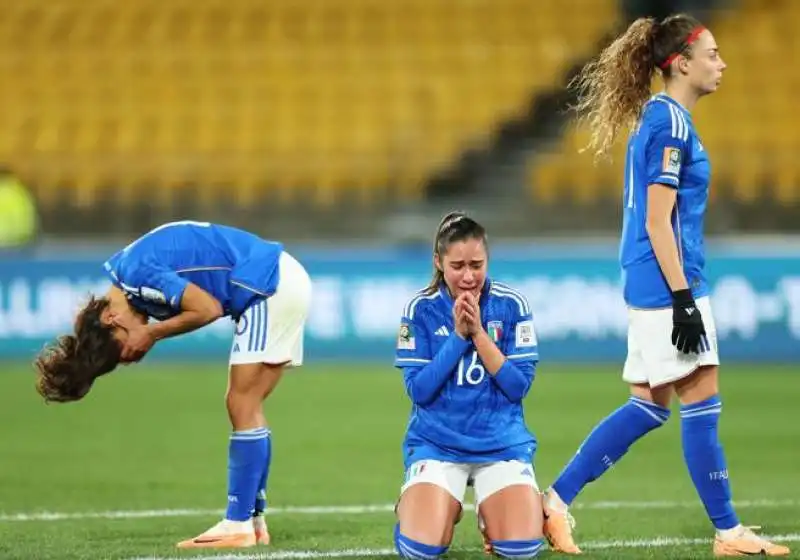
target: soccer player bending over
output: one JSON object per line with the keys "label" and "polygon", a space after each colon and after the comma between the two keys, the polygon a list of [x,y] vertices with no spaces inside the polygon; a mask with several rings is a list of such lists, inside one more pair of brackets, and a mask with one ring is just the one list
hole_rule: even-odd
{"label": "soccer player bending over", "polygon": [[[717,431],[723,403],[719,395],[717,339],[704,266],[703,220],[708,201],[710,169],[708,157],[694,127],[690,113],[699,98],[717,91],[725,66],[712,33],[688,15],[674,15],[660,22],[650,19],[638,19],[579,75],[580,96],[578,105],[593,130],[591,147],[602,153],[610,147],[621,128],[633,127],[628,141],[620,257],[624,276],[624,298],[629,308],[628,353],[622,377],[630,386],[630,400],[599,423],[545,495],[545,532],[554,549],[570,553],[580,553],[571,536],[572,519],[566,510],[586,484],[598,478],[623,457],[633,443],[668,420],[673,393],[680,402],[683,454],[687,469],[716,533],[713,550],[716,557],[761,554],[772,556],[789,554],[789,549],[763,539],[741,524],[732,504],[728,469]],[[651,97],[651,78],[657,68],[663,76],[667,91]]]}
{"label": "soccer player bending over", "polygon": [[460,520],[466,486],[473,486],[479,523],[487,549],[508,558],[534,558],[544,547],[541,501],[532,464],[537,441],[525,425],[522,403],[533,382],[538,353],[530,307],[522,294],[487,277],[488,249],[485,228],[461,213],[451,213],[442,220],[434,240],[434,276],[430,285],[406,305],[400,328],[395,364],[404,371],[405,389],[413,405],[404,442],[405,479],[396,509],[398,520],[393,538],[399,555],[406,558],[434,558],[445,553],[451,542],[455,524]]}
{"label": "soccer player bending over", "polygon": [[227,315],[236,322],[231,353],[226,404],[233,430],[229,444],[227,510],[224,519],[200,536],[177,544],[181,547],[245,547],[270,541],[263,515],[266,505],[266,486],[271,456],[270,433],[263,414],[262,402],[274,390],[285,368],[301,365],[303,356],[303,332],[311,295],[311,282],[305,270],[279,243],[267,241],[245,231],[220,225],[197,222],[174,222],[156,228],[111,257],[103,266],[113,285],[103,297],[92,297],[75,319],[74,333],[60,337],[55,345],[44,350],[35,363],[38,372],[37,389],[46,401],[67,402],[83,399],[97,378],[112,371],[121,363],[138,362],[159,340],[193,331]]}

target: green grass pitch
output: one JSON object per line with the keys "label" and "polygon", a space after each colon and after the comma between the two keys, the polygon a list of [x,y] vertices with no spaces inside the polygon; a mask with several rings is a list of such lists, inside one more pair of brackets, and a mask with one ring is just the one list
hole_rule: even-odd
{"label": "green grass pitch", "polygon": [[[45,406],[33,391],[32,374],[24,365],[6,363],[0,370],[0,558],[7,560],[101,558],[302,558],[300,551],[333,552],[353,549],[371,557],[389,556],[394,518],[389,505],[396,499],[402,476],[400,446],[409,408],[399,373],[384,365],[312,365],[287,375],[264,407],[273,432],[273,459],[268,495],[272,511],[269,520],[274,545],[240,552],[178,551],[173,543],[201,532],[217,520],[225,502],[228,425],[223,400],[226,382],[225,365],[134,365],[99,382],[87,399],[78,404]],[[578,524],[576,538],[586,546],[586,558],[710,558],[712,530],[695,495],[682,460],[677,413],[666,426],[642,441],[600,481],[587,487],[574,511]],[[765,533],[790,541],[800,540],[800,428],[795,407],[800,393],[800,374],[792,367],[736,365],[723,368],[722,392],[725,405],[720,425],[734,492],[743,523],[762,525]],[[526,405],[527,421],[540,440],[535,467],[541,488],[548,486],[595,422],[622,402],[627,392],[614,367],[542,365]],[[459,524],[449,558],[483,558],[472,511]]]}

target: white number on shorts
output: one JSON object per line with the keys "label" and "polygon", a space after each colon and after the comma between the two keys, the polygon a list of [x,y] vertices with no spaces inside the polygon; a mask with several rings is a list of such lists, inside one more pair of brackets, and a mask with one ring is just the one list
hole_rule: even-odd
{"label": "white number on shorts", "polygon": [[476,385],[482,382],[485,376],[485,369],[482,365],[478,363],[478,355],[477,351],[473,351],[469,365],[467,367],[465,364],[466,357],[462,357],[458,364],[457,375],[457,386],[463,386],[465,383],[469,385]]}

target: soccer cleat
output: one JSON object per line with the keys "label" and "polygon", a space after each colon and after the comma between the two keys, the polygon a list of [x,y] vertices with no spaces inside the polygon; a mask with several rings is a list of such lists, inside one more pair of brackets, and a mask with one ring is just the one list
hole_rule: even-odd
{"label": "soccer cleat", "polygon": [[256,538],[257,544],[264,545],[270,545],[270,536],[268,530],[266,521],[263,515],[256,515],[252,517],[252,522]]}
{"label": "soccer cleat", "polygon": [[724,538],[718,533],[715,539],[713,547],[713,552],[715,557],[740,556],[756,555],[769,556],[784,556],[789,555],[790,549],[785,546],[773,543],[755,534],[752,529],[758,529],[761,527],[753,527],[739,526],[738,530],[732,536]]}
{"label": "soccer cleat", "polygon": [[177,548],[242,548],[255,546],[257,541],[253,523],[249,521],[241,522],[224,519],[211,528],[195,538],[179,542]]}
{"label": "soccer cleat", "polygon": [[563,503],[559,504],[560,500],[556,500],[549,490],[543,497],[544,522],[543,531],[553,551],[569,554],[582,554],[581,550],[575,543],[572,536],[572,530],[575,525],[574,519],[568,511],[567,507]]}

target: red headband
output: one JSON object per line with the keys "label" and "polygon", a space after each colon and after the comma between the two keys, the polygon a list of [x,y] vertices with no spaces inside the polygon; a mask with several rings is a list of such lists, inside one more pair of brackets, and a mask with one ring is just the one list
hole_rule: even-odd
{"label": "red headband", "polygon": [[[706,28],[703,26],[696,26],[690,33],[685,41],[684,40],[683,48],[687,47],[697,40],[699,36]],[[667,69],[671,64],[681,53],[676,51],[675,53],[670,54],[667,58],[660,66],[661,69]]]}

